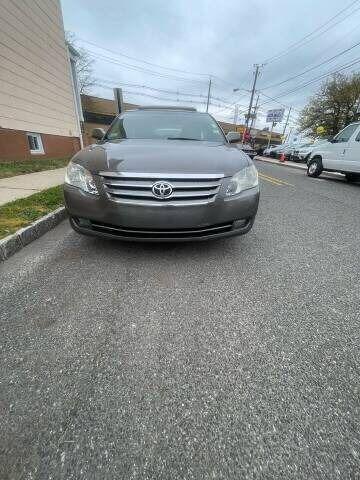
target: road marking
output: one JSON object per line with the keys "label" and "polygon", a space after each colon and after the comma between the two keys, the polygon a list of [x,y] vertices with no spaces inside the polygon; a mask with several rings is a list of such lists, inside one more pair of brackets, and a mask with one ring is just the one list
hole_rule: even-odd
{"label": "road marking", "polygon": [[273,177],[259,172],[259,177],[265,180],[280,186],[285,185],[294,187],[294,185],[287,182],[278,178]]}
{"label": "road marking", "polygon": [[265,177],[260,174],[259,173],[259,177],[260,179],[268,182],[278,186],[282,186],[284,185],[280,183],[271,179]]}

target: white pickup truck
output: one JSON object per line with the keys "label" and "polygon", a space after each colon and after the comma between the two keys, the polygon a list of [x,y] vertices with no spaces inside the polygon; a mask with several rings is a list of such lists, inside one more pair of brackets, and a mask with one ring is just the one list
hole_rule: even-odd
{"label": "white pickup truck", "polygon": [[311,177],[318,177],[324,171],[333,171],[343,173],[348,181],[360,181],[360,122],[356,122],[349,125],[342,130],[331,140],[315,149],[312,153],[307,164],[308,165],[307,174]]}

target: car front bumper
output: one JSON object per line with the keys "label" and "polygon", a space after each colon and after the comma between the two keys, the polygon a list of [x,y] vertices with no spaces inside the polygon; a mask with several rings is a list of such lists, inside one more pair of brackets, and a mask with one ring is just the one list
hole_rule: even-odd
{"label": "car front bumper", "polygon": [[97,196],[88,194],[77,188],[69,185],[64,185],[65,205],[69,214],[72,227],[79,233],[133,241],[184,241],[203,240],[245,234],[251,229],[257,212],[259,199],[259,188],[257,187],[247,190],[233,197],[223,198],[219,196],[215,201],[204,205],[174,205],[163,203],[144,205],[138,205],[124,204],[112,201],[104,195]]}

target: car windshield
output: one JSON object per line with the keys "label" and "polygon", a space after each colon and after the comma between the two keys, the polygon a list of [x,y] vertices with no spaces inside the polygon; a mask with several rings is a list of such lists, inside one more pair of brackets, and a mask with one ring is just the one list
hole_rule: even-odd
{"label": "car windshield", "polygon": [[214,119],[209,115],[205,113],[180,111],[146,111],[139,110],[125,113],[116,119],[111,126],[106,136],[107,140],[124,139],[151,139],[174,140],[188,140],[218,142],[225,142],[225,137]]}

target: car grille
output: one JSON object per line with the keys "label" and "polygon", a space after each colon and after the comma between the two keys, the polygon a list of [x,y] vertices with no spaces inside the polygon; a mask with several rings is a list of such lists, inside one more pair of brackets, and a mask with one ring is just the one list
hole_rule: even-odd
{"label": "car grille", "polygon": [[[119,203],[155,205],[164,204],[180,205],[189,204],[206,204],[215,200],[215,196],[220,190],[223,174],[160,174],[156,173],[148,174],[138,173],[100,172],[100,176],[106,193],[110,199]],[[172,186],[173,192],[171,196],[167,198],[161,199],[155,197],[152,192],[152,187],[156,181],[166,181]]]}
{"label": "car grille", "polygon": [[91,230],[101,233],[106,233],[122,237],[152,239],[163,239],[197,237],[209,236],[227,232],[231,230],[233,226],[232,222],[205,227],[182,229],[146,229],[132,228],[112,225],[95,221],[90,221]]}

